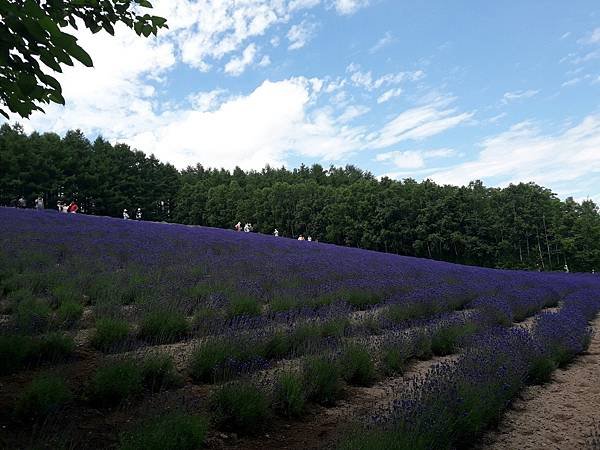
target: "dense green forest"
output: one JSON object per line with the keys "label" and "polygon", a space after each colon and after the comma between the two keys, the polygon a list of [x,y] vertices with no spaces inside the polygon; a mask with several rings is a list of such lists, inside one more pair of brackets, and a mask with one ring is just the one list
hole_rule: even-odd
{"label": "dense green forest", "polygon": [[91,143],[80,131],[69,131],[63,138],[52,133],[26,135],[20,126],[5,125],[0,128],[0,205],[11,205],[22,195],[32,206],[35,197],[42,194],[48,207],[54,207],[59,199],[69,201],[76,198],[84,213],[117,216],[125,209],[143,208],[144,219],[231,228],[237,221],[253,223],[255,231],[271,234],[276,227],[281,235],[291,237],[305,234],[321,241],[382,251],[484,266],[555,270],[562,270],[565,263],[574,271],[590,271],[600,267],[600,216],[597,206],[590,200],[578,203],[569,198],[562,201],[548,189],[532,183],[513,185],[502,189],[486,187],[477,180],[464,187],[441,186],[429,181],[380,179],[353,166],[324,168],[318,165],[291,170],[266,167],[260,171],[206,169],[200,165],[180,171],[124,144],[113,145],[100,137]]}

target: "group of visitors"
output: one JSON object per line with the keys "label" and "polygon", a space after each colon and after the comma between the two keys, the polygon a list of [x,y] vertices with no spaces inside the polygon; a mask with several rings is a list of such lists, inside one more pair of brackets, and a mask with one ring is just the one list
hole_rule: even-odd
{"label": "group of visitors", "polygon": [[235,232],[239,232],[243,230],[246,233],[252,232],[253,231],[253,227],[251,223],[246,223],[242,229],[241,222],[238,221],[234,228],[237,231]]}
{"label": "group of visitors", "polygon": [[[138,207],[135,211],[135,215],[134,216],[135,220],[142,220],[142,212],[141,208]],[[123,212],[123,219],[127,220],[130,219],[130,216],[127,209],[124,209]]]}
{"label": "group of visitors", "polygon": [[67,203],[59,200],[57,203],[57,208],[59,212],[64,213],[77,213],[79,209],[79,207],[75,201],[71,201],[71,203],[67,205]]}
{"label": "group of visitors", "polygon": [[[247,223],[242,227],[241,221],[238,221],[234,226],[234,231],[239,232],[243,231],[247,233],[252,232],[254,229],[251,223]],[[303,234],[300,234],[297,239],[297,240],[302,241],[309,241],[309,242],[313,240],[311,236],[309,234],[306,238]],[[274,237],[279,237],[279,231],[276,227],[272,233]]]}

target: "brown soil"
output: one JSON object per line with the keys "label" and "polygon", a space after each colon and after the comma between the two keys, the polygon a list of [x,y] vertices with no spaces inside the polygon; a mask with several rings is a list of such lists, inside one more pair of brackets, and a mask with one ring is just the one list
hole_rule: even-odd
{"label": "brown soil", "polygon": [[600,419],[600,317],[593,322],[595,333],[588,351],[578,356],[576,360],[566,368],[557,370],[554,374],[551,382],[543,386],[534,386],[526,388],[505,416],[498,429],[484,437],[481,448],[492,450],[537,449],[586,449],[596,420]]}

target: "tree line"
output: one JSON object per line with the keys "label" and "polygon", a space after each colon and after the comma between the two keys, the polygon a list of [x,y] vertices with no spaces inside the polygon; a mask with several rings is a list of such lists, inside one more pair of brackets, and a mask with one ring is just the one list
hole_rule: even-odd
{"label": "tree line", "polygon": [[100,137],[91,142],[79,131],[68,131],[63,138],[53,133],[26,135],[21,126],[4,124],[0,129],[0,204],[9,205],[22,195],[30,204],[41,194],[50,208],[59,200],[76,199],[84,213],[119,217],[124,209],[143,208],[144,219],[229,228],[239,221],[252,223],[255,231],[271,234],[276,227],[281,236],[296,237],[301,234],[326,242],[406,255],[491,267],[549,270],[562,270],[566,263],[574,271],[590,271],[600,268],[600,215],[597,205],[589,199],[579,203],[570,198],[562,201],[550,190],[532,183],[521,183],[503,188],[486,187],[479,180],[462,187],[437,184],[431,181],[377,179],[370,173],[352,166],[324,168],[318,164],[292,169],[266,167],[260,171],[209,169],[199,164],[180,171],[124,144],[113,145]]}

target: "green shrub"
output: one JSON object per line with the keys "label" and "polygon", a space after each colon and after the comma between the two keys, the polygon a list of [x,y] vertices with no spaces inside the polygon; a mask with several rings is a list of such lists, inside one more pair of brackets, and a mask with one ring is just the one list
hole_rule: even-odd
{"label": "green shrub", "polygon": [[362,331],[368,335],[376,335],[380,334],[382,329],[380,321],[376,317],[370,316],[362,319],[359,324],[359,329],[364,330]]}
{"label": "green shrub", "polygon": [[405,321],[429,316],[435,312],[432,304],[425,302],[409,302],[405,303],[400,303],[391,305],[384,314],[390,320],[395,323],[400,323]]}
{"label": "green shrub", "polygon": [[[575,354],[569,350],[566,346],[562,345],[558,345],[553,349],[552,353],[552,357],[557,366],[562,368],[572,361],[575,356]],[[583,347],[587,349],[587,346]]]}
{"label": "green shrub", "polygon": [[81,317],[83,313],[83,306],[76,301],[69,300],[61,303],[56,313],[56,319],[59,326],[65,327],[69,327],[74,325]]}
{"label": "green shrub", "polygon": [[289,354],[291,350],[291,343],[289,337],[282,331],[277,331],[268,338],[264,344],[262,349],[260,349],[260,354],[264,357],[268,359],[278,359],[283,357]]}
{"label": "green shrub", "polygon": [[19,369],[29,361],[36,352],[38,347],[33,338],[27,336],[15,335],[10,335],[6,336],[0,336],[0,374],[5,374],[13,372]]}
{"label": "green shrub", "polygon": [[304,412],[307,398],[305,387],[302,378],[299,374],[292,372],[285,372],[280,375],[275,383],[274,400],[274,405],[277,410],[286,417],[300,417]]}
{"label": "green shrub", "polygon": [[476,330],[476,325],[471,323],[464,324],[461,324],[446,326],[435,331],[432,336],[432,345],[431,347],[434,354],[440,356],[446,356],[457,352],[461,339],[475,332]]}
{"label": "green shrub", "polygon": [[135,361],[127,360],[122,360],[109,363],[103,367],[99,368],[93,376],[89,387],[88,394],[91,401],[96,404],[103,406],[108,406],[115,405],[128,398],[134,397],[142,393],[143,387],[143,378],[141,369],[136,365]]}
{"label": "green shrub", "polygon": [[253,384],[248,382],[234,382],[222,386],[213,395],[211,401],[215,414],[215,418],[218,424],[224,427],[245,433],[250,433],[258,431],[266,421],[269,415],[269,403],[265,394]]}
{"label": "green shrub", "polygon": [[546,356],[541,356],[534,358],[529,367],[527,381],[531,384],[543,384],[550,381],[552,374],[557,367],[557,363],[550,357]]}
{"label": "green shrub", "polygon": [[35,297],[31,290],[27,288],[18,288],[14,290],[11,290],[6,297],[16,311],[18,305],[25,302],[31,302],[35,301]]}
{"label": "green shrub", "polygon": [[217,309],[205,307],[201,307],[196,310],[192,319],[192,328],[196,331],[202,333],[211,333],[214,329],[221,321],[224,317],[223,312]]}
{"label": "green shrub", "polygon": [[96,321],[96,329],[91,339],[91,343],[92,347],[105,352],[113,350],[124,343],[129,334],[129,326],[126,320],[111,318],[102,318],[97,320]]}
{"label": "green shrub", "polygon": [[174,367],[172,358],[168,355],[164,354],[155,354],[146,357],[142,362],[141,367],[143,382],[146,387],[153,391],[159,391],[163,389],[167,389],[181,385],[183,381],[181,376],[176,371]]}
{"label": "green shrub", "polygon": [[121,434],[119,450],[194,450],[202,447],[205,439],[208,428],[208,421],[202,417],[187,415],[180,413],[174,413],[143,422],[135,431]]}
{"label": "green shrub", "polygon": [[25,299],[16,305],[15,314],[15,322],[18,329],[23,332],[27,333],[40,332],[45,330],[48,328],[51,311],[50,307],[44,300],[40,299],[31,298],[29,299]]}
{"label": "green shrub", "polygon": [[28,385],[19,397],[16,404],[15,411],[17,415],[25,418],[46,416],[55,412],[71,399],[72,395],[65,382],[61,377],[50,375],[44,375],[36,378]]}
{"label": "green shrub", "polygon": [[112,304],[116,304],[120,303],[120,294],[119,290],[120,288],[117,281],[113,275],[104,273],[105,274],[96,274],[93,279],[87,291],[88,296],[91,304],[96,305],[103,303]]}
{"label": "green shrub", "polygon": [[404,373],[408,362],[412,355],[411,350],[400,344],[384,346],[382,353],[382,360],[381,360],[383,372],[387,375],[395,375]]}
{"label": "green shrub", "polygon": [[26,287],[32,291],[36,295],[44,294],[44,295],[51,291],[52,287],[56,284],[55,274],[51,272],[42,272],[34,270],[29,270],[19,275],[20,280],[19,281],[21,287]]}
{"label": "green shrub", "polygon": [[79,304],[81,299],[81,295],[77,287],[71,284],[65,283],[59,283],[52,288],[52,297],[54,301],[55,305],[61,306],[66,303],[73,304]]}
{"label": "green shrub", "polygon": [[194,382],[214,382],[229,378],[231,374],[228,373],[224,365],[226,361],[247,359],[251,356],[243,347],[243,343],[239,344],[228,340],[220,339],[207,341],[203,343],[194,350],[191,356],[189,364],[189,373]]}
{"label": "green shrub", "polygon": [[275,313],[288,311],[298,307],[299,303],[297,299],[293,297],[285,296],[275,296],[269,303],[269,307],[270,311]]}
{"label": "green shrub", "polygon": [[321,324],[321,337],[343,337],[347,332],[350,326],[350,322],[348,318],[341,318],[337,319],[332,319]]}
{"label": "green shrub", "polygon": [[258,301],[252,298],[248,297],[240,296],[236,296],[231,299],[228,308],[227,313],[230,318],[234,317],[243,316],[256,316],[260,315],[262,310],[261,305]]}
{"label": "green shrub", "polygon": [[199,283],[186,290],[185,294],[192,299],[196,301],[208,300],[211,294],[215,291],[215,287],[207,283]]}
{"label": "green shrub", "polygon": [[170,343],[178,340],[187,334],[190,328],[189,324],[183,314],[174,310],[167,311],[150,311],[142,320],[139,331],[139,338],[156,343]]}
{"label": "green shrub", "polygon": [[34,337],[18,335],[14,335],[0,336],[0,374],[10,373],[20,369],[28,364],[37,364],[44,361],[55,362],[65,359],[71,355],[75,347],[74,341],[71,337],[57,333],[51,333],[47,335]]}
{"label": "green shrub", "polygon": [[148,299],[150,292],[148,276],[134,272],[128,274],[127,278],[124,280],[124,284],[120,289],[119,293],[120,303],[126,305],[137,303],[143,303]]}
{"label": "green shrub", "polygon": [[359,309],[364,309],[369,306],[377,304],[381,301],[382,297],[380,294],[373,292],[369,291],[357,290],[352,290],[340,296],[353,306]]}
{"label": "green shrub", "polygon": [[352,344],[345,348],[340,358],[341,374],[345,381],[353,385],[366,386],[370,384],[375,377],[375,368],[371,357],[367,349],[363,346],[356,344]]}
{"label": "green shrub", "polygon": [[71,356],[75,348],[75,343],[72,337],[67,335],[55,332],[56,333],[50,333],[39,338],[37,346],[36,344],[39,359],[45,361],[55,362],[64,360]]}
{"label": "green shrub", "polygon": [[303,376],[309,399],[324,405],[333,405],[340,398],[342,391],[342,386],[339,366],[337,362],[326,356],[309,357],[304,363],[303,372]]}
{"label": "green shrub", "polygon": [[312,322],[314,323],[303,323],[293,329],[289,337],[289,341],[290,351],[292,354],[299,355],[309,352],[314,349],[319,348],[322,344],[321,340],[322,330],[320,324]]}
{"label": "green shrub", "polygon": [[414,336],[412,352],[415,358],[422,360],[428,360],[433,357],[432,344],[432,338],[430,334],[424,331],[419,332]]}

